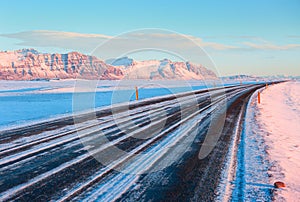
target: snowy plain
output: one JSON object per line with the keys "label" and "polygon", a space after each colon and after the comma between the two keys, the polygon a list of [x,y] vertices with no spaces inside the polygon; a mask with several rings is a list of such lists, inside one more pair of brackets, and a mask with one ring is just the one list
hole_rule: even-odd
{"label": "snowy plain", "polygon": [[286,188],[275,190],[274,199],[277,201],[300,201],[300,123],[300,82],[293,81],[295,82],[287,82],[276,85],[270,86],[266,89],[262,91],[261,98],[261,104],[256,105],[257,109],[256,120],[261,129],[260,132],[264,139],[267,147],[266,150],[270,159],[271,167],[268,172],[270,176],[270,183],[274,183],[276,181],[281,181],[286,184]]}
{"label": "snowy plain", "polygon": [[[297,202],[300,198],[300,179],[299,175],[300,169],[300,124],[300,81],[290,81],[264,87],[258,90],[253,94],[248,102],[243,124],[241,128],[241,135],[236,145],[231,147],[228,158],[227,162],[219,189],[220,194],[217,201],[278,201]],[[274,183],[278,181],[285,182],[286,188],[275,188]],[[258,104],[258,92],[261,92],[261,102]]]}

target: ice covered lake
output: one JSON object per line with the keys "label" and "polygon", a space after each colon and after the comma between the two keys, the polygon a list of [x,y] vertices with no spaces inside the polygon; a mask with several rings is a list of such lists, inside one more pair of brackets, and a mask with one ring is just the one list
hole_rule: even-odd
{"label": "ice covered lake", "polygon": [[[70,114],[74,112],[73,107],[74,86],[76,86],[76,80],[48,81],[2,81],[0,83],[0,128],[4,128],[32,122],[33,121],[56,117],[65,114]],[[81,97],[89,99],[91,98],[95,99],[94,105],[86,104],[84,99],[82,102],[83,104],[81,108],[75,110],[86,110],[109,105],[116,103],[126,102],[135,100],[135,86],[139,86],[139,99],[143,99],[158,96],[207,88],[218,86],[226,86],[236,84],[240,82],[231,82],[223,83],[194,81],[129,81],[125,82],[113,81],[99,81],[95,86],[97,87],[88,92],[84,90],[80,91]]]}

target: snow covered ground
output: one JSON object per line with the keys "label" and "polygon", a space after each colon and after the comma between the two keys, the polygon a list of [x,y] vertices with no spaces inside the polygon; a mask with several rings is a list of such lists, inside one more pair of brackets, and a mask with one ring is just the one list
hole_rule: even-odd
{"label": "snow covered ground", "polygon": [[[231,189],[231,201],[289,201],[287,202],[299,201],[300,197],[300,125],[300,81],[291,81],[274,85],[268,86],[268,88],[260,89],[261,95],[261,104],[257,102],[258,91],[253,94],[248,104],[243,127],[240,139],[237,145],[236,164],[231,168],[235,178],[230,183],[229,189]],[[281,181],[286,184],[286,188],[280,189],[274,188],[274,182]]]}
{"label": "snow covered ground", "polygon": [[276,181],[283,181],[287,187],[283,189],[275,191],[275,200],[281,201],[284,199],[287,201],[299,201],[300,197],[300,117],[300,82],[293,81],[271,86],[268,88],[262,91],[261,98],[261,104],[256,104],[257,111],[256,120],[261,129],[260,133],[263,137],[267,146],[266,150],[270,159],[271,166],[268,172],[270,176],[270,183],[274,183]]}

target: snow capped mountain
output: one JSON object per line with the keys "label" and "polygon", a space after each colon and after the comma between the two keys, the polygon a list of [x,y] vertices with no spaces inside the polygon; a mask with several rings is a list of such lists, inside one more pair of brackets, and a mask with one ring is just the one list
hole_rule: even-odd
{"label": "snow capped mountain", "polygon": [[154,60],[138,61],[134,61],[129,65],[123,65],[118,67],[123,70],[122,71],[124,75],[124,79],[148,79],[152,80],[177,79],[188,80],[193,79],[197,80],[208,79],[216,79],[216,75],[211,71],[200,65],[193,64],[188,62],[173,62],[167,59],[162,60]]}
{"label": "snow capped mountain", "polygon": [[106,63],[111,65],[114,66],[131,66],[133,63],[133,59],[127,57],[123,57],[121,58],[113,59],[109,59],[105,61]]}
{"label": "snow capped mountain", "polygon": [[22,49],[24,50],[0,52],[0,79],[9,80],[28,80],[44,78],[45,79],[56,79],[77,78],[81,78],[96,79],[104,73],[109,67],[102,61],[92,56],[88,56],[77,52],[73,52],[65,54],[57,54],[39,53],[32,49]]}
{"label": "snow capped mountain", "polygon": [[29,49],[23,49],[15,51],[16,52],[21,54],[25,56],[27,56],[25,55],[32,53],[30,54],[35,54],[36,55],[40,53],[36,50],[31,48]]}
{"label": "snow capped mountain", "polygon": [[105,62],[95,57],[76,52],[72,52],[64,54],[58,54],[40,53],[33,49],[23,49],[21,50],[0,52],[0,79],[5,80],[24,80],[47,79],[64,79],[71,78],[94,79],[110,80],[131,79],[144,79],[151,80],[176,79],[187,80],[194,79],[198,80],[207,79],[217,79],[215,73],[207,69],[201,65],[193,64],[189,62],[173,62],[167,59],[158,60],[135,61],[127,57],[109,60]]}

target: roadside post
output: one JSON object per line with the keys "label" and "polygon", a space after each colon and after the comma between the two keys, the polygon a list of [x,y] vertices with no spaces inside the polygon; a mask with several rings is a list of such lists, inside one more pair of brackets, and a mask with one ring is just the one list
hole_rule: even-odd
{"label": "roadside post", "polygon": [[136,99],[137,101],[139,97],[138,92],[138,87],[136,85],[135,88]]}

